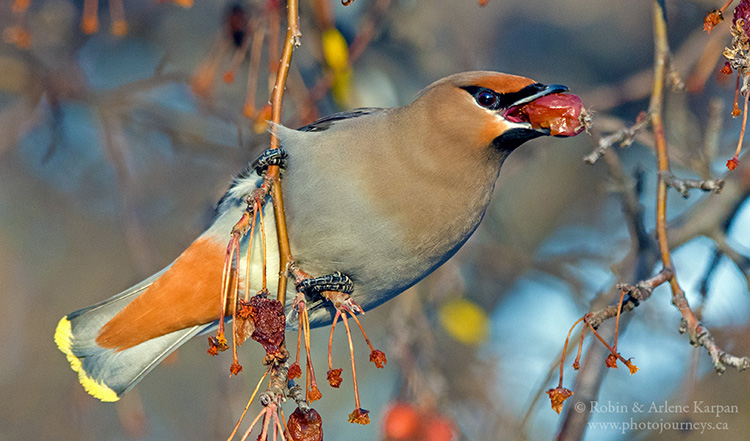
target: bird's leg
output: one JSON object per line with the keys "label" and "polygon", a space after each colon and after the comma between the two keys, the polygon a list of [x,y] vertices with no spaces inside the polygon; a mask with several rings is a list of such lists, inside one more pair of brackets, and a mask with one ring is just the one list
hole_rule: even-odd
{"label": "bird's leg", "polygon": [[337,271],[331,274],[319,277],[313,277],[299,268],[295,262],[291,262],[288,268],[288,272],[293,278],[298,292],[303,294],[310,299],[317,297],[321,297],[330,301],[337,310],[346,310],[355,313],[364,314],[364,311],[350,296],[354,288],[354,283],[347,275]]}
{"label": "bird's leg", "polygon": [[303,293],[309,298],[322,297],[330,301],[338,309],[343,309],[350,310],[356,313],[364,313],[361,307],[352,300],[350,295],[353,291],[354,285],[350,278],[346,275],[338,271],[331,274],[314,278],[307,278],[296,283],[297,290]]}
{"label": "bird's leg", "polygon": [[281,147],[273,149],[266,149],[251,165],[251,166],[259,176],[263,176],[268,167],[272,165],[277,165],[282,169],[286,169],[286,160],[288,156],[286,152]]}
{"label": "bird's leg", "polygon": [[297,290],[303,292],[307,295],[310,296],[323,293],[327,291],[333,291],[348,294],[352,294],[354,286],[350,278],[346,275],[338,271],[331,274],[320,277],[312,278],[307,278],[300,280],[297,284]]}

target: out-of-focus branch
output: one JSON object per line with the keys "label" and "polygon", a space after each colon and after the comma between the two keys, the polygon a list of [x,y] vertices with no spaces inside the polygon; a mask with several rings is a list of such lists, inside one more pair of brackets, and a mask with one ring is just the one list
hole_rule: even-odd
{"label": "out-of-focus branch", "polygon": [[153,253],[144,235],[143,229],[136,215],[132,202],[132,177],[127,167],[127,153],[128,147],[120,120],[107,113],[106,109],[101,109],[99,115],[101,120],[104,144],[104,149],[114,169],[119,197],[119,201],[123,215],[122,218],[128,246],[135,262],[139,264],[141,272],[146,273],[153,264]]}
{"label": "out-of-focus branch", "polygon": [[[630,252],[621,262],[612,267],[617,280],[645,279],[651,272],[657,258],[655,251],[656,247],[652,236],[646,229],[643,218],[643,210],[639,200],[640,195],[638,182],[633,185],[625,173],[615,151],[607,148],[604,152],[604,159],[616,188],[620,190],[622,201],[623,213],[629,229],[632,244]],[[574,387],[575,394],[571,399],[571,404],[566,408],[564,417],[556,437],[557,441],[574,441],[582,438],[592,413],[575,411],[580,408],[579,402],[586,406],[596,399],[606,372],[609,368],[602,361],[606,355],[606,348],[596,342],[592,342],[585,353],[585,357],[577,374]],[[617,304],[594,312],[594,324],[604,317],[609,317],[612,313],[617,314]],[[616,285],[599,297],[611,298],[615,294],[619,301],[620,287]],[[608,327],[598,331],[601,337],[609,340],[614,334],[614,328]],[[620,331],[623,333],[629,321],[628,316],[622,316],[620,322]],[[632,303],[622,309],[633,309],[637,304],[637,300],[629,297],[625,303]]]}
{"label": "out-of-focus branch", "polygon": [[[688,77],[686,88],[690,91],[695,91],[700,89],[715,65],[711,63],[713,53],[720,53],[725,43],[725,37],[717,32],[710,35],[707,40],[705,32],[697,30],[681,45],[672,58],[674,71],[685,74],[693,70],[692,74]],[[602,113],[622,104],[647,98],[651,91],[649,85],[654,72],[652,66],[634,74],[622,81],[614,84],[607,84],[594,89],[583,96],[585,102],[595,110]]]}
{"label": "out-of-focus branch", "polygon": [[140,92],[147,92],[166,85],[176,83],[188,83],[190,79],[187,75],[177,72],[172,73],[158,73],[153,76],[132,81],[109,90],[102,93],[106,97],[114,102],[127,101],[134,99]]}

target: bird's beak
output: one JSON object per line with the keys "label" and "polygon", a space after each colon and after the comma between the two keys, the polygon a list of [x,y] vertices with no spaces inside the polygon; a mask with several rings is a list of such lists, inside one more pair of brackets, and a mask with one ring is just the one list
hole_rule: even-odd
{"label": "bird's beak", "polygon": [[545,135],[560,136],[574,136],[583,131],[587,124],[581,116],[587,116],[579,97],[572,94],[564,94],[570,89],[566,86],[557,84],[549,85],[535,83],[516,93],[517,99],[502,112],[502,117],[508,121],[515,124],[516,128],[527,132],[527,136],[532,137]]}
{"label": "bird's beak", "polygon": [[524,90],[528,89],[531,94],[525,97],[519,99],[513,103],[511,107],[518,107],[531,102],[537,99],[550,94],[557,93],[561,93],[569,91],[569,88],[566,86],[557,84],[549,85],[544,85],[536,83],[534,88],[527,87]]}

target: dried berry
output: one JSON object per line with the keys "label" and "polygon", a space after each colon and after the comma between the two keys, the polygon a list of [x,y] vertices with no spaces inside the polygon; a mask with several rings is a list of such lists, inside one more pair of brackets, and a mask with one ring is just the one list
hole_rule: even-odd
{"label": "dried berry", "polygon": [[369,411],[361,408],[356,408],[348,417],[348,421],[351,423],[355,423],[363,425],[369,424],[370,420],[369,415]]}
{"label": "dried berry", "polygon": [[301,369],[299,363],[295,362],[289,367],[288,374],[288,379],[292,380],[301,377]]}
{"label": "dried berry", "polygon": [[330,385],[335,388],[339,388],[342,382],[341,372],[344,370],[340,368],[338,369],[332,369],[327,372],[327,379]]}
{"label": "dried berry", "polygon": [[283,340],[286,325],[283,306],[278,300],[265,297],[260,295],[256,295],[250,299],[250,306],[255,309],[254,319],[254,329],[252,333],[252,338],[262,344],[268,355],[277,353]]}
{"label": "dried berry", "polygon": [[318,401],[321,397],[322,399],[322,394],[317,386],[318,385],[313,385],[307,396],[309,402]]}
{"label": "dried berry", "polygon": [[725,75],[729,75],[732,74],[733,71],[729,62],[725,62],[720,72]]}
{"label": "dried berry", "polygon": [[739,4],[735,8],[733,16],[733,25],[742,27],[742,28],[746,34],[750,35],[750,0],[740,0]]}
{"label": "dried berry", "polygon": [[238,48],[242,46],[246,36],[248,19],[246,10],[239,4],[236,4],[230,8],[225,17],[225,27],[228,39]]}
{"label": "dried berry", "polygon": [[451,441],[457,439],[455,425],[448,417],[440,414],[434,414],[425,421],[423,423],[423,429],[422,440],[427,441]]}
{"label": "dried berry", "polygon": [[238,346],[241,346],[247,338],[253,334],[255,330],[255,321],[256,309],[251,304],[251,302],[246,302],[240,299],[239,302],[239,307],[236,313],[234,331],[234,338]]}
{"label": "dried berry", "polygon": [[28,49],[30,46],[32,41],[30,32],[25,27],[18,25],[6,28],[3,33],[3,40],[8,43],[13,44],[21,49]]}
{"label": "dried berry", "polygon": [[379,350],[372,350],[370,354],[370,356],[369,360],[375,364],[377,368],[384,368],[384,367],[387,362],[386,357],[384,352]]}
{"label": "dried berry", "polygon": [[208,338],[209,346],[208,353],[213,356],[218,355],[218,352],[227,350],[228,346],[226,340],[223,336],[219,337],[209,336]]}
{"label": "dried berry", "polygon": [[617,364],[617,357],[614,353],[610,353],[607,357],[605,362],[607,367],[611,368],[616,369],[618,368],[616,362]]}
{"label": "dried berry", "polygon": [[627,359],[629,360],[625,361],[626,366],[629,368],[630,372],[631,375],[635,374],[638,370],[638,367],[634,364],[631,361],[631,359]]}
{"label": "dried berry", "polygon": [[710,33],[712,29],[722,21],[723,21],[723,15],[721,11],[717,10],[713,10],[706,14],[704,21],[704,30],[709,33]]}
{"label": "dried berry", "polygon": [[296,441],[322,441],[323,437],[322,428],[322,419],[318,412],[312,408],[306,413],[298,408],[289,416],[287,425],[291,440]]}
{"label": "dried berry", "polygon": [[240,363],[233,363],[232,364],[230,367],[230,373],[234,375],[238,375],[242,370],[243,369]]}
{"label": "dried berry", "polygon": [[729,170],[732,171],[736,169],[738,165],[738,161],[737,157],[733,157],[732,159],[728,160],[726,165]]}
{"label": "dried berry", "polygon": [[551,401],[551,404],[553,411],[554,409],[559,415],[563,406],[564,401],[574,394],[573,392],[560,386],[556,388],[548,390],[547,393]]}

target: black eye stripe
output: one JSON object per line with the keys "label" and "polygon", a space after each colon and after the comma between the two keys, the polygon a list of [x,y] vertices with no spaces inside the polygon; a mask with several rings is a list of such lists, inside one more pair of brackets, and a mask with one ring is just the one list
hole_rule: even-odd
{"label": "black eye stripe", "polygon": [[[522,99],[538,93],[546,89],[546,86],[540,83],[533,83],[516,92],[500,94],[491,89],[477,86],[467,86],[462,88],[471,94],[480,106],[493,110],[503,109],[511,106],[515,103]],[[480,96],[488,92],[492,94],[496,97],[495,102],[489,106],[485,105],[480,102]]]}

